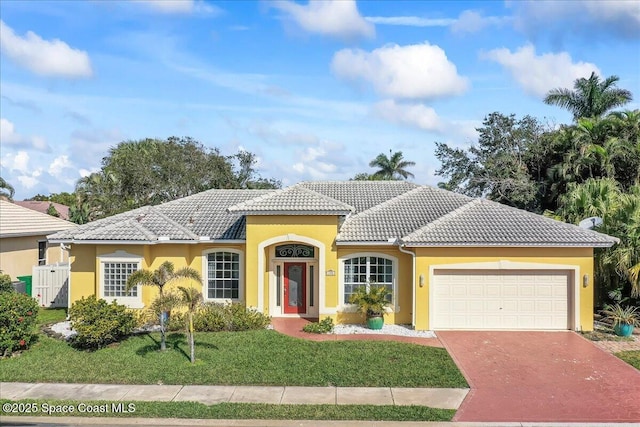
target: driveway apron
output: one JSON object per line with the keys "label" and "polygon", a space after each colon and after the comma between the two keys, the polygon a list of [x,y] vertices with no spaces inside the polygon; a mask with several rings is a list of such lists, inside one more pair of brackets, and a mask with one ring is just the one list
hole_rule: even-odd
{"label": "driveway apron", "polygon": [[590,342],[574,332],[501,332],[441,331],[437,334],[469,382],[471,389],[453,421],[486,421],[575,422],[640,422],[640,372],[616,357],[598,348]]}

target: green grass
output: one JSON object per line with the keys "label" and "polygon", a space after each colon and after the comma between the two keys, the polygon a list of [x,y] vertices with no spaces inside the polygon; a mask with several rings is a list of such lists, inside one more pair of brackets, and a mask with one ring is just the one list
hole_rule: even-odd
{"label": "green grass", "polygon": [[196,333],[196,365],[188,362],[189,349],[183,334],[168,335],[168,352],[158,352],[158,334],[146,334],[132,337],[122,343],[93,352],[80,351],[72,348],[64,342],[41,335],[39,342],[20,356],[0,361],[0,381],[15,382],[113,383],[122,384],[177,384],[335,386],[427,387],[467,387],[467,383],[445,349],[393,342],[377,341],[347,341],[311,342],[282,335],[274,331],[262,330],[245,332]]}
{"label": "green grass", "polygon": [[[200,403],[190,402],[125,402],[125,407],[130,403],[135,404],[135,411],[126,413],[116,413],[112,411],[101,413],[60,413],[51,415],[66,416],[97,417],[121,417],[215,419],[257,419],[298,420],[342,420],[397,421],[450,421],[456,410],[437,409],[418,406],[339,405],[286,405],[264,404],[222,403],[208,406]],[[79,402],[56,400],[23,400],[19,403],[34,403],[39,409],[38,413],[22,415],[49,415],[42,412],[43,404],[52,405],[73,405],[76,409]],[[107,405],[110,410],[112,401],[97,401],[93,402],[82,402],[92,405]],[[0,399],[0,404],[11,403],[18,403]],[[11,415],[1,410],[0,415]]]}
{"label": "green grass", "polygon": [[41,308],[38,310],[37,323],[40,326],[52,323],[55,323],[63,321],[66,319],[66,308]]}
{"label": "green grass", "polygon": [[640,370],[640,350],[634,350],[630,351],[626,351],[615,353],[615,355],[629,364],[636,368]]}

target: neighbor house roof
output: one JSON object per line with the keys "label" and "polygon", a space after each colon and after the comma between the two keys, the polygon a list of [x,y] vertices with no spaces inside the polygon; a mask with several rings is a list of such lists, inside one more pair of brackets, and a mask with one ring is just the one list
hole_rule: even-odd
{"label": "neighbor house roof", "polygon": [[241,241],[245,239],[245,215],[336,215],[341,217],[340,226],[336,239],[338,245],[396,244],[403,243],[408,246],[551,246],[568,247],[575,246],[596,247],[613,245],[618,240],[609,236],[486,200],[475,199],[459,194],[429,186],[422,186],[401,181],[350,181],[344,182],[323,181],[302,183],[280,190],[212,190],[156,206],[142,208],[97,221],[49,236],[52,241],[94,242],[101,241],[115,243],[123,241],[143,243],[196,242],[204,240]]}
{"label": "neighbor house roof", "polygon": [[75,224],[31,209],[26,208],[5,200],[0,200],[0,238],[26,236],[45,235],[53,233],[57,231],[69,229],[76,226]]}
{"label": "neighbor house roof", "polygon": [[41,201],[25,200],[23,201],[14,201],[14,204],[39,212],[46,214],[52,205],[58,213],[60,219],[68,220],[70,207],[59,203],[47,201]]}

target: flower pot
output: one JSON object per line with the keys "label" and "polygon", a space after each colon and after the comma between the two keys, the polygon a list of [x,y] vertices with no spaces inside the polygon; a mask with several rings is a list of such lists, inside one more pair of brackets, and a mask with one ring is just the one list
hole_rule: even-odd
{"label": "flower pot", "polygon": [[630,324],[622,323],[620,324],[616,324],[614,327],[614,331],[616,335],[624,337],[628,337],[631,336],[634,328],[634,326]]}
{"label": "flower pot", "polygon": [[367,320],[367,324],[368,328],[374,330],[381,330],[384,324],[384,320],[382,316],[375,316],[373,317],[368,317]]}

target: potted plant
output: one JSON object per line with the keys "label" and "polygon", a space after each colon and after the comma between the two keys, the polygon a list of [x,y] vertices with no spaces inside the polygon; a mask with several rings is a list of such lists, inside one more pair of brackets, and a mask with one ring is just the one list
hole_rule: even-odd
{"label": "potted plant", "polygon": [[606,318],[612,321],[614,330],[617,336],[630,337],[635,326],[640,326],[640,314],[637,307],[627,306],[623,308],[620,304],[616,304],[613,306],[607,306],[603,312]]}
{"label": "potted plant", "polygon": [[374,284],[358,287],[350,299],[350,303],[357,305],[358,311],[364,315],[366,319],[367,325],[370,329],[378,330],[382,328],[384,323],[384,316],[386,309],[391,303],[387,298],[389,293],[385,286],[377,286]]}

